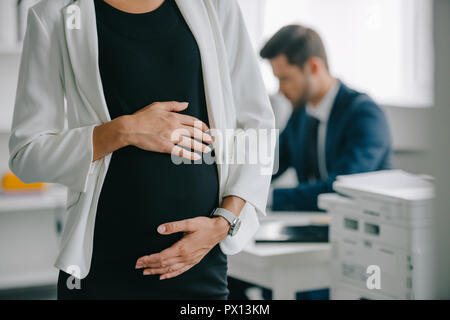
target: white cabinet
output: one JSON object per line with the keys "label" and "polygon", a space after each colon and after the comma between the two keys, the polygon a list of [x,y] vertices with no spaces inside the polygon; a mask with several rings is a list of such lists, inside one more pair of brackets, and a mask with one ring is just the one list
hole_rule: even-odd
{"label": "white cabinet", "polygon": [[65,211],[67,189],[58,185],[52,185],[45,193],[25,195],[10,195],[0,194],[0,289],[14,288],[56,284],[58,271],[53,265],[57,256],[59,237],[57,228],[63,224],[61,219]]}

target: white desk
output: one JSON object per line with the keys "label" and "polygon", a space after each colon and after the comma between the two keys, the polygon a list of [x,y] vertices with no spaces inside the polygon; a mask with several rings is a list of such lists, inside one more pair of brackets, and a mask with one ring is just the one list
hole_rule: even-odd
{"label": "white desk", "polygon": [[[330,244],[322,243],[260,243],[256,244],[252,241],[244,250],[237,254],[228,256],[228,275],[244,281],[247,281],[265,287],[272,289],[274,300],[288,300],[295,299],[295,293],[298,291],[306,291],[324,288],[330,286]],[[268,220],[281,220],[293,223],[307,219],[315,218],[328,220],[330,216],[320,213],[309,213],[299,212],[285,213],[281,214],[268,212],[268,216],[261,219],[261,224]]]}

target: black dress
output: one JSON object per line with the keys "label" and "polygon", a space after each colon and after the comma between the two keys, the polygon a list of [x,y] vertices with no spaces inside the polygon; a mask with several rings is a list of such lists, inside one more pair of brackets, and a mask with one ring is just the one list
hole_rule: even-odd
{"label": "black dress", "polygon": [[[135,266],[138,257],[160,252],[182,238],[182,233],[161,236],[156,229],[162,223],[208,215],[219,203],[219,187],[216,163],[174,164],[171,160],[171,155],[143,150],[133,146],[128,146],[114,152],[100,195],[95,223],[93,255],[89,275],[81,281],[81,289],[68,289],[66,285],[68,274],[60,270],[58,282],[58,299],[227,299],[229,292],[227,286],[227,257],[221,250],[218,243],[196,266],[173,278],[159,280],[159,275],[142,275],[142,269],[136,271]],[[197,118],[209,125],[204,89],[200,52],[194,37],[185,21],[174,0],[167,0],[154,11],[140,14],[127,13],[113,7],[101,0],[95,0],[99,50],[99,65],[106,102],[112,119],[127,114],[131,114],[153,102],[172,101],[189,102],[188,108],[180,112]]]}

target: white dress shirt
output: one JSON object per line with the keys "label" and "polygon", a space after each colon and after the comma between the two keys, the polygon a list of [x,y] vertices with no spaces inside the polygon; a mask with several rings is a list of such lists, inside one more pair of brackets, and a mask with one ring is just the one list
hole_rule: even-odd
{"label": "white dress shirt", "polygon": [[338,91],[340,86],[340,82],[336,79],[334,85],[330,88],[326,94],[319,103],[315,106],[308,102],[306,106],[306,112],[311,116],[315,118],[320,121],[318,129],[317,146],[318,153],[319,169],[320,175],[322,180],[326,180],[328,176],[326,165],[325,145],[326,137],[326,133],[328,120]]}

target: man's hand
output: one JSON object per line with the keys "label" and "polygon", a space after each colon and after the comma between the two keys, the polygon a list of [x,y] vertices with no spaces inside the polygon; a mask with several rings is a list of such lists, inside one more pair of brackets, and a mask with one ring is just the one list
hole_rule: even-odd
{"label": "man's hand", "polygon": [[[218,243],[227,237],[230,226],[229,222],[224,218],[220,216],[211,218],[202,216],[194,218],[171,222],[163,224],[158,227],[158,232],[164,235],[180,232],[184,232],[184,237],[170,247],[158,253],[141,257],[137,260],[136,267],[138,269],[144,268],[143,275],[157,274],[161,274],[160,280],[174,277],[179,275],[193,267]],[[236,196],[226,196],[221,207],[226,208],[238,216],[246,201]]]}

